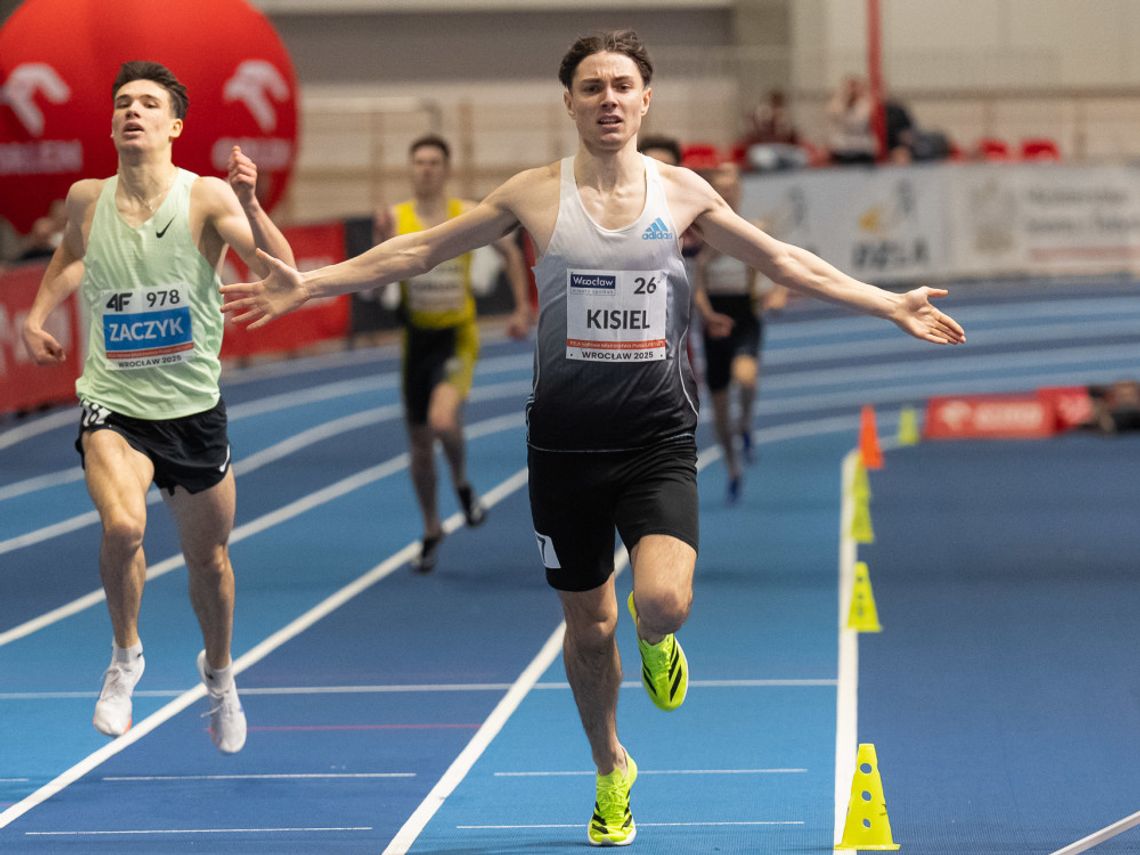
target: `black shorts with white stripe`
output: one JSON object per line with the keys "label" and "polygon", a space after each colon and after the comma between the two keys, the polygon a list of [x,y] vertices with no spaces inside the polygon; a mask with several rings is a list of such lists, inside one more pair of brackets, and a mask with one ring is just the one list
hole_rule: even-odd
{"label": "black shorts with white stripe", "polygon": [[83,434],[103,430],[111,430],[122,436],[132,448],[149,458],[154,466],[154,484],[173,495],[175,487],[181,487],[190,493],[202,492],[221,482],[230,468],[230,448],[228,439],[226,407],[220,398],[218,403],[209,410],[176,419],[162,420],[144,420],[116,413],[94,402],[81,400],[83,410],[75,448],[84,459]]}

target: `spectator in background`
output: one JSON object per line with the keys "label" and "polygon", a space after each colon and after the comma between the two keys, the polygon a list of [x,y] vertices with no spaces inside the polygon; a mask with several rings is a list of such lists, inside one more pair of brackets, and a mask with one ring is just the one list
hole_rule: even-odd
{"label": "spectator in background", "polygon": [[798,145],[799,135],[787,112],[784,92],[772,89],[768,94],[766,102],[759,104],[750,115],[748,132],[742,142],[747,145],[762,144],[775,144]]}
{"label": "spectator in background", "polygon": [[809,161],[807,153],[800,145],[799,134],[792,122],[786,108],[784,92],[772,89],[768,94],[766,102],[759,104],[748,118],[748,131],[740,143],[745,146],[749,167],[760,171],[805,167]]}
{"label": "spectator in background", "polygon": [[1107,387],[1101,386],[1093,386],[1088,389],[1093,405],[1093,418],[1091,426],[1105,433],[1114,434],[1119,432],[1140,430],[1140,382],[1133,380],[1120,380]]}
{"label": "spectator in background", "polygon": [[888,95],[884,103],[887,151],[890,162],[897,164],[907,164],[913,162],[945,159],[950,153],[950,143],[945,134],[939,131],[923,129],[915,122],[909,109],[896,97]]}
{"label": "spectator in background", "polygon": [[60,244],[67,221],[66,205],[64,199],[57,199],[52,202],[47,215],[36,220],[27,238],[22,251],[17,260],[25,261],[50,258]]}
{"label": "spectator in background", "polygon": [[866,81],[856,76],[847,76],[826,107],[829,129],[828,147],[831,163],[839,165],[874,164],[877,152],[877,142],[871,126],[873,103]]}

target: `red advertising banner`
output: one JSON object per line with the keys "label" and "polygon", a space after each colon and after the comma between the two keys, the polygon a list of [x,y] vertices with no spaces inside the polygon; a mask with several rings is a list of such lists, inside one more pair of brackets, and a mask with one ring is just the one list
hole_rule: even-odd
{"label": "red advertising banner", "polygon": [[933,439],[983,438],[988,439],[1019,439],[1044,437],[1054,434],[1054,418],[1048,403],[1033,393],[1016,395],[952,396],[931,398],[928,403],[924,431],[925,438]]}
{"label": "red advertising banner", "polygon": [[1076,387],[1046,387],[1038,390],[1038,396],[1047,403],[1053,413],[1056,430],[1060,432],[1071,430],[1091,422],[1094,416],[1092,399],[1086,386]]}
{"label": "red advertising banner", "polygon": [[935,397],[928,401],[924,433],[927,439],[1022,439],[1041,438],[1078,427],[1091,419],[1092,407],[1087,387],[1048,387],[1031,393],[1000,395],[971,395]]}
{"label": "red advertising banner", "polygon": [[[350,326],[350,297],[344,295],[310,303],[292,313],[254,330],[227,321],[222,350],[222,358],[242,357],[257,354],[292,352],[323,340],[347,337]],[[284,228],[283,233],[291,245],[299,270],[310,270],[345,260],[344,224],[338,223]],[[253,278],[240,258],[231,249],[227,255],[224,282],[249,281]]]}
{"label": "red advertising banner", "polygon": [[58,365],[40,366],[35,364],[24,345],[21,332],[24,320],[34,301],[45,267],[40,264],[29,264],[0,274],[0,412],[8,413],[37,407],[44,404],[70,401],[74,399],[74,382],[80,371],[80,330],[75,301],[70,298],[49,317],[46,328],[60,343],[66,352],[66,360]]}

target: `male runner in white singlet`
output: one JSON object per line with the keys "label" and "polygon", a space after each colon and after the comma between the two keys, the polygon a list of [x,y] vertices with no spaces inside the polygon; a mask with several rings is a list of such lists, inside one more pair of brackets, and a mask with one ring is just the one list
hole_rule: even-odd
{"label": "male runner in white singlet", "polygon": [[688,667],[675,634],[689,614],[697,546],[696,397],[684,346],[691,297],[677,238],[695,222],[709,245],[754,267],[781,285],[893,321],[909,334],[936,344],[964,342],[963,329],[929,302],[947,292],[922,287],[900,296],[853,279],[805,250],[777,241],[740,217],[695,173],[655,162],[637,152],[637,132],[650,105],[652,65],[635,32],[619,31],[581,38],[572,45],[559,67],[566,110],[578,129],[577,155],[511,177],[471,211],[431,229],[392,239],[349,261],[302,274],[277,260],[263,281],[223,287],[225,310],[257,327],[313,298],[372,288],[425,270],[522,225],[534,240],[540,259],[535,268],[539,294],[538,348],[532,394],[527,405],[531,503],[535,531],[548,581],[559,592],[566,621],[564,662],[597,769],[595,810],[586,830],[593,845],[626,845],[636,833],[628,801],[638,769],[618,738],[615,713],[622,670],[614,634],[619,612],[612,573],[614,527],[632,553],[633,591],[629,601],[641,650],[643,683],[655,705],[670,711],[684,701]]}
{"label": "male runner in white singlet", "polygon": [[139,631],[139,615],[146,570],[143,543],[146,524],[146,493],[152,481],[159,487],[177,525],[188,572],[190,596],[205,641],[197,667],[208,690],[211,739],[220,751],[233,754],[245,745],[246,723],[230,667],[235,578],[226,548],[236,509],[224,404],[218,386],[222,323],[219,273],[227,243],[257,272],[269,269],[254,251],[260,248],[293,261],[291,248],[255,198],[256,166],[235,147],[229,160],[229,182],[184,171],[172,162],[172,144],[181,134],[188,105],[186,89],[167,68],[152,62],[125,62],[113,84],[112,138],[120,160],[115,177],[77,181],[68,192],[65,236],[48,266],[22,334],[31,354],[41,365],[64,360],[63,348],[43,327],[50,312],[76,291],[89,329],[89,351],[76,388],[83,410],[76,446],[83,460],[88,489],[100,516],[103,531],[98,563],[113,627],[113,650],[92,723],[109,737],[124,734],[132,724],[132,693],[145,667]]}

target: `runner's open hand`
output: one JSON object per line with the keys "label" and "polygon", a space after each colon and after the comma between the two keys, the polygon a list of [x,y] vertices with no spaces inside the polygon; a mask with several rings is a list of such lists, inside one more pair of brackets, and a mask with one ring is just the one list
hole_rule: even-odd
{"label": "runner's open hand", "polygon": [[890,319],[910,335],[923,340],[939,344],[960,344],[966,341],[964,330],[954,319],[940,311],[930,302],[932,298],[941,298],[949,293],[945,290],[923,286],[900,295],[900,301]]}
{"label": "runner's open hand", "polygon": [[257,255],[270,271],[264,279],[254,282],[223,285],[221,291],[224,300],[221,311],[232,315],[235,323],[249,323],[249,328],[254,329],[303,305],[310,296],[299,271],[258,248]]}

